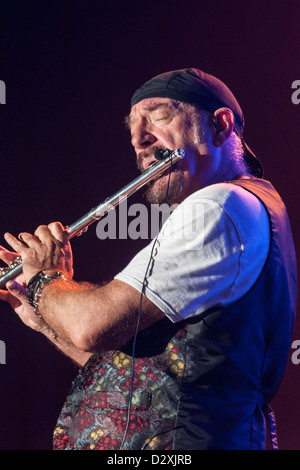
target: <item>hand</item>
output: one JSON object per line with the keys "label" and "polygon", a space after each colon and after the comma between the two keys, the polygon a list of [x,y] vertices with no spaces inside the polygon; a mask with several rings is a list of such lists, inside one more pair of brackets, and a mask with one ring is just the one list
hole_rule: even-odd
{"label": "hand", "polygon": [[[14,280],[8,282],[6,286],[8,290],[0,290],[0,299],[8,303],[13,308],[24,324],[37,331],[42,332],[50,329],[44,320],[36,315],[33,308],[28,303],[26,292],[26,285],[23,273]],[[19,254],[11,252],[0,246],[0,259],[7,263],[15,260],[18,255]]]}
{"label": "hand", "polygon": [[68,234],[59,222],[55,222],[45,226],[46,225],[39,226],[33,235],[24,232],[19,235],[18,240],[10,234],[5,233],[5,239],[10,246],[20,255],[22,259],[24,278],[26,285],[31,278],[41,270],[50,270],[61,271],[69,281],[73,276],[72,253],[68,238]]}

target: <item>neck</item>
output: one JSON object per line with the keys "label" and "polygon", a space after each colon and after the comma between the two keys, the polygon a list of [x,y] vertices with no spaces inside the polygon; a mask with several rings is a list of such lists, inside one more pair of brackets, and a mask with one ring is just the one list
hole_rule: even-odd
{"label": "neck", "polygon": [[243,178],[250,178],[251,176],[243,164],[237,163],[233,161],[229,161],[222,158],[216,166],[214,159],[211,159],[207,168],[203,170],[198,174],[203,175],[203,179],[200,175],[201,188],[205,187],[210,185],[219,183],[226,182]]}

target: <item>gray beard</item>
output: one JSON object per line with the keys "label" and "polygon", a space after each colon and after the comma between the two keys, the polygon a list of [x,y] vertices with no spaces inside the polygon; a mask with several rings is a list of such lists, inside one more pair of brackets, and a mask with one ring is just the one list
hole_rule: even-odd
{"label": "gray beard", "polygon": [[[184,180],[183,173],[178,167],[171,170],[167,170],[164,174],[164,177],[170,177],[170,171],[172,171],[173,177],[168,188],[168,184],[161,185],[161,187],[156,186],[155,191],[153,187],[157,181],[150,182],[146,191],[144,195],[148,203],[153,204],[161,204],[166,203],[171,205],[177,202],[181,197],[183,193],[184,187]],[[148,156],[148,152],[144,151],[139,155],[137,162],[137,166],[140,171],[143,172],[143,158]],[[154,153],[158,147],[155,147],[150,151]]]}
{"label": "gray beard", "polygon": [[[184,181],[183,172],[177,169],[172,171],[175,177],[170,181],[160,187],[154,188],[156,181],[148,183],[150,184],[144,195],[146,199],[149,204],[161,204],[165,203],[171,205],[175,203],[180,201],[184,192]],[[164,174],[168,176],[169,179],[168,171]]]}

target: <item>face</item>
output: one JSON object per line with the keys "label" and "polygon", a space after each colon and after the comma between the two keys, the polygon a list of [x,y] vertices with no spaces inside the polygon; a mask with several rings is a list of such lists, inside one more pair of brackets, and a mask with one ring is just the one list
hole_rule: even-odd
{"label": "face", "polygon": [[186,157],[174,166],[170,177],[170,170],[166,171],[160,178],[150,183],[147,193],[147,198],[150,203],[160,204],[166,201],[166,196],[169,182],[168,203],[179,202],[195,190],[199,189],[201,169],[205,164],[208,151],[206,140],[199,116],[192,106],[177,102],[167,98],[151,98],[143,100],[132,107],[128,120],[128,124],[131,134],[131,141],[136,153],[138,167],[142,173],[155,161],[154,153],[156,149],[167,148],[173,151],[180,147],[185,151]]}

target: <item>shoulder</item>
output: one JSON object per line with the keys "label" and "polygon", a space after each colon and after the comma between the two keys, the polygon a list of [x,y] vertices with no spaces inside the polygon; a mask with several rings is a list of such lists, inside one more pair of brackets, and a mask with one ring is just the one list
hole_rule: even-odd
{"label": "shoulder", "polygon": [[263,250],[267,254],[270,241],[270,225],[268,213],[264,205],[259,198],[249,191],[239,186],[232,183],[219,183],[208,186],[194,193],[183,202],[183,212],[185,204],[202,204],[204,217],[205,225],[211,225],[211,229],[215,235],[219,232],[221,236],[227,236],[231,237],[230,233],[235,233],[239,240],[243,250],[247,247],[247,252],[252,254],[259,249]]}
{"label": "shoulder", "polygon": [[249,191],[239,186],[232,183],[218,183],[206,187],[194,193],[186,199],[183,203],[184,204],[200,202],[206,206],[217,206],[220,212],[222,212],[228,216],[234,224],[239,224],[244,221],[247,222],[251,221],[255,223],[259,223],[262,221],[267,224],[268,218],[266,210],[259,198]]}
{"label": "shoulder", "polygon": [[210,185],[204,188],[197,191],[188,197],[184,202],[195,200],[199,200],[210,202],[218,204],[223,207],[238,206],[249,206],[250,208],[254,206],[258,207],[261,203],[259,199],[255,195],[241,187],[235,184],[230,182],[226,183],[224,182]]}

